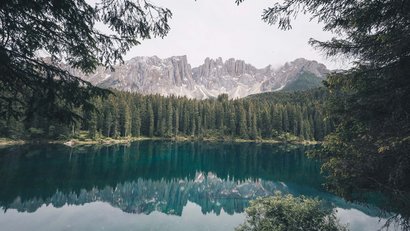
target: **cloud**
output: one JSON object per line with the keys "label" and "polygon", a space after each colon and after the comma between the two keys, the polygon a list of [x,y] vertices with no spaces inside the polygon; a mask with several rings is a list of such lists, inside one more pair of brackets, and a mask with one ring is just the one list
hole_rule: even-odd
{"label": "cloud", "polygon": [[151,56],[155,55],[162,58],[178,55],[187,55],[189,62],[192,66],[199,66],[206,57],[216,58],[221,57],[225,60],[229,58],[243,59],[247,62],[260,68],[269,65],[278,66],[300,57],[316,60],[323,63],[332,69],[346,67],[344,62],[327,59],[319,51],[315,50],[307,43],[311,37],[321,40],[329,40],[333,35],[322,30],[323,25],[319,24],[315,21],[310,21],[308,16],[302,14],[294,21],[292,31],[281,31],[274,26],[270,26],[261,20],[262,10],[274,3],[267,1],[246,1],[238,6],[231,0],[180,0],[176,1],[158,0],[152,3],[170,8],[174,15],[170,22],[171,32],[163,39],[158,38],[142,41],[142,44],[134,48],[126,55],[126,59],[138,56]]}

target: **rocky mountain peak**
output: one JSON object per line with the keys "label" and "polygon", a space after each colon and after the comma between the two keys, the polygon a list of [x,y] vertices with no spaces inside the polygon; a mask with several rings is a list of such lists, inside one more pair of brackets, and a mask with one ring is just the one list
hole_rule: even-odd
{"label": "rocky mountain peak", "polygon": [[308,60],[304,58],[299,58],[295,60],[286,63],[281,67],[275,70],[271,70],[272,78],[264,82],[261,87],[261,92],[271,91],[275,91],[283,89],[287,84],[294,81],[299,77],[301,73],[306,72],[310,73],[314,75],[319,78],[324,78],[329,72],[325,65],[321,64],[316,61],[312,60]]}
{"label": "rocky mountain peak", "polygon": [[308,60],[304,58],[299,58],[295,60],[291,62],[290,62],[289,66],[293,66],[294,68],[299,70],[302,71],[306,71],[314,74],[318,77],[324,78],[329,72],[329,71],[324,64],[318,63],[317,61],[313,60]]}
{"label": "rocky mountain peak", "polygon": [[148,94],[175,95],[201,99],[215,97],[220,94],[224,93],[228,94],[230,98],[238,98],[257,93],[279,90],[288,84],[296,80],[301,72],[308,72],[319,78],[324,78],[329,71],[324,65],[317,62],[300,58],[286,64],[279,68],[274,69],[270,65],[264,68],[259,69],[244,61],[231,58],[224,61],[221,57],[214,59],[207,57],[203,64],[194,68],[190,66],[186,55],[181,55],[162,59],[156,56],[147,57],[143,56],[135,57],[121,65],[115,67],[116,71],[112,72],[104,68],[97,68],[97,71],[91,75],[79,75],[84,79],[89,81],[95,85],[103,87]]}

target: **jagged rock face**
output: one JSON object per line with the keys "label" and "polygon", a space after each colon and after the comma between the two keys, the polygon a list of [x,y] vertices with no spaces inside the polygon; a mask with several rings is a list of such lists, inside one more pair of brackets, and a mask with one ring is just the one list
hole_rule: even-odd
{"label": "jagged rock face", "polygon": [[259,93],[260,86],[257,86],[267,78],[261,71],[249,64],[246,64],[243,60],[228,59],[227,61],[223,62],[221,57],[215,60],[206,58],[204,64],[196,68],[193,68],[193,77],[196,83],[204,88],[204,92],[206,92],[209,97],[214,97],[222,93],[227,93],[232,98],[244,97],[245,96],[254,93]]}
{"label": "jagged rock face", "polygon": [[97,69],[95,73],[90,75],[83,75],[77,71],[71,70],[72,72],[95,85],[106,88],[112,88],[125,91],[136,92],[144,94],[160,94],[165,96],[174,95],[200,99],[214,97],[224,93],[228,94],[230,98],[240,98],[252,94],[279,90],[296,79],[299,73],[303,72],[309,72],[315,75],[319,78],[324,78],[329,72],[324,65],[314,61],[309,61],[305,59],[298,59],[292,62],[286,64],[280,68],[275,70],[269,66],[265,68],[259,69],[241,60],[229,59],[224,62],[222,58],[214,59],[206,58],[203,64],[198,67],[192,68],[188,63],[186,56],[175,56],[165,59],[161,59],[155,56],[150,57],[136,57],[124,63],[124,65],[116,66],[114,72],[101,67]]}
{"label": "jagged rock face", "polygon": [[150,57],[136,57],[128,61],[123,65],[116,66],[114,72],[111,71],[104,68],[98,68],[94,74],[85,76],[83,74],[82,78],[98,86],[108,88],[112,88],[125,91],[136,92],[144,94],[180,95],[186,96],[193,98],[197,97],[195,95],[186,93],[194,93],[195,89],[194,90],[195,83],[192,78],[192,72],[186,56],[176,56],[165,59],[161,59],[155,56]]}
{"label": "jagged rock face", "polygon": [[231,215],[237,212],[243,212],[247,206],[249,200],[261,197],[272,196],[275,192],[280,191],[284,193],[289,193],[289,188],[279,182],[267,181],[257,181],[247,180],[242,182],[234,181],[225,181],[210,172],[206,174],[201,172],[195,176],[195,181],[179,179],[167,180],[145,180],[140,178],[135,181],[120,183],[116,184],[115,187],[107,186],[103,188],[82,189],[78,192],[64,193],[58,190],[52,195],[46,198],[31,198],[28,200],[22,200],[18,197],[11,203],[6,205],[8,209],[14,208],[21,212],[34,212],[45,204],[59,208],[65,205],[81,205],[99,201],[108,203],[112,206],[118,208],[127,213],[149,214],[155,211],[161,212],[166,214],[181,215],[185,206],[190,201],[199,205],[204,214],[212,212],[218,214],[223,210]]}

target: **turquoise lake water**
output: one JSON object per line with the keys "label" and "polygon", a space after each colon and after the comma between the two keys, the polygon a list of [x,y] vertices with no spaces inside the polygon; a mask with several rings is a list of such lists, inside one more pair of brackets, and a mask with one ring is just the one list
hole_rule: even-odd
{"label": "turquoise lake water", "polygon": [[31,230],[216,230],[232,230],[245,220],[244,210],[252,198],[272,195],[277,191],[320,198],[337,211],[337,215],[342,223],[348,223],[351,230],[376,230],[384,224],[385,218],[379,218],[380,212],[376,207],[363,204],[350,203],[341,198],[327,192],[322,187],[323,180],[318,162],[307,158],[304,153],[315,147],[246,143],[173,142],[169,141],[141,141],[125,145],[103,146],[92,146],[72,148],[61,145],[34,145],[14,146],[0,149],[0,208],[0,231]]}

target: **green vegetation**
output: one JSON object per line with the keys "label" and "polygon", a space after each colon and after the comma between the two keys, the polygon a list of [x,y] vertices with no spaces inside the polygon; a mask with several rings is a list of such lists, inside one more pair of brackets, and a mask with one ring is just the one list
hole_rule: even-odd
{"label": "green vegetation", "polygon": [[281,90],[284,91],[297,91],[310,89],[319,87],[323,86],[323,82],[322,84],[323,79],[318,78],[317,76],[309,72],[304,72],[300,73],[295,81],[288,84]]}
{"label": "green vegetation", "polygon": [[[102,140],[106,137],[118,139],[126,137],[154,137],[184,139],[211,139],[224,140],[228,139],[257,140],[263,139],[296,142],[307,140],[320,140],[333,129],[331,121],[325,120],[320,106],[324,94],[324,90],[313,90],[309,92],[284,93],[255,96],[243,99],[229,100],[227,95],[222,95],[215,99],[201,100],[195,100],[182,97],[164,97],[157,95],[146,96],[134,93],[116,92],[105,99],[100,97],[92,99],[92,104],[96,107],[96,111],[77,109],[77,113],[85,119],[69,125],[50,120],[34,113],[31,123],[19,120],[0,121],[0,136],[11,137],[17,139],[63,139],[74,138],[80,141],[87,139],[96,140]],[[87,138],[79,131],[87,131]]]}
{"label": "green vegetation", "polygon": [[[286,30],[291,28],[291,19],[300,12],[309,14],[324,25],[324,30],[334,32],[341,37],[324,42],[311,39],[310,43],[330,56],[344,56],[355,60],[354,67],[347,71],[331,74],[325,82],[327,91],[315,90],[299,93],[273,93],[236,100],[228,100],[226,94],[214,99],[201,101],[175,97],[165,98],[157,95],[151,96],[119,92],[107,97],[108,92],[95,87],[62,69],[57,63],[64,61],[71,67],[90,73],[99,65],[110,66],[122,59],[122,54],[138,43],[137,36],[142,39],[166,35],[169,29],[167,20],[171,15],[169,10],[156,7],[144,1],[140,5],[126,1],[115,4],[105,1],[95,7],[90,7],[84,0],[72,1],[6,1],[0,5],[1,28],[0,35],[0,136],[18,139],[61,139],[72,138],[85,139],[79,132],[86,129],[88,139],[130,137],[227,137],[255,140],[262,139],[292,139],[321,140],[327,135],[322,150],[313,155],[323,160],[322,168],[328,175],[330,189],[345,196],[364,191],[382,191],[392,193],[395,200],[401,200],[404,207],[409,207],[409,200],[402,200],[410,193],[410,77],[410,1],[403,0],[369,1],[335,0],[285,0],[264,11],[263,19],[270,24],[278,24],[279,28]],[[301,210],[320,217],[301,218],[302,223],[289,223],[295,225],[309,225],[313,222],[334,221],[332,217],[324,217],[322,212],[316,213],[317,203],[303,199],[284,198],[285,206],[279,198],[256,201],[249,211],[250,215],[259,217],[248,221],[249,229],[265,225],[270,228],[282,229],[281,223],[271,223],[289,215],[263,212],[258,215],[259,204],[289,208],[290,213]],[[304,73],[299,80],[285,90],[298,90],[303,85],[314,86],[318,82],[308,73]],[[101,35],[94,27],[95,23],[107,24],[116,34],[112,35]],[[50,60],[36,58],[36,54],[40,49],[52,55]],[[326,116],[321,108],[325,96]]]}
{"label": "green vegetation", "polygon": [[[243,212],[248,204],[249,196],[253,197],[256,192],[270,194],[275,190],[291,191],[295,193],[304,193],[305,188],[311,188],[312,192],[327,201],[342,201],[335,196],[321,193],[320,186],[323,180],[320,174],[318,162],[305,157],[304,152],[315,147],[299,145],[269,145],[250,143],[173,142],[148,140],[130,143],[129,145],[93,145],[71,148],[60,145],[25,145],[0,149],[0,162],[2,189],[0,193],[0,207],[3,215],[14,208],[22,212],[32,213],[45,204],[56,207],[66,204],[74,207],[94,202],[111,203],[109,208],[114,207],[130,215],[138,211],[146,216],[155,211],[172,215],[177,220],[186,217],[186,207],[189,202],[201,207],[199,213],[215,216],[225,213],[232,215]],[[294,183],[290,188],[281,186],[277,181]],[[109,222],[117,230],[121,230],[115,219]],[[354,209],[354,207],[345,203],[335,205]],[[225,221],[223,215],[218,222],[214,227]],[[195,221],[198,225],[203,225],[202,218]],[[65,213],[64,207],[56,213],[60,214]],[[74,220],[68,219],[62,228]],[[94,216],[86,211],[78,213]],[[202,181],[196,181],[201,176],[206,178]],[[195,226],[190,228],[181,230],[195,230]],[[110,210],[104,211],[110,217]],[[27,221],[22,218],[19,222]]]}
{"label": "green vegetation", "polygon": [[[167,9],[157,7],[146,1],[130,1],[126,0],[112,1],[100,0],[94,6],[83,0],[65,0],[51,1],[47,0],[29,1],[2,1],[0,7],[0,119],[5,121],[23,119],[28,123],[35,123],[33,116],[40,114],[51,121],[59,121],[66,124],[73,123],[81,117],[75,109],[81,106],[85,111],[94,108],[91,99],[96,96],[108,95],[108,91],[98,88],[68,72],[68,68],[76,68],[85,73],[92,73],[99,66],[112,67],[115,63],[122,62],[122,55],[141,40],[150,38],[154,36],[164,37],[169,31],[168,20],[171,16],[171,12]],[[95,24],[105,25],[112,30],[112,34],[105,34],[96,29]],[[51,57],[44,59],[38,57],[39,52]],[[32,131],[41,137],[43,131]],[[65,62],[65,68],[60,65]]]}
{"label": "green vegetation", "polygon": [[327,209],[323,206],[322,202],[317,199],[311,199],[303,196],[295,197],[289,194],[284,196],[277,194],[273,197],[259,198],[250,202],[250,206],[246,209],[247,217],[246,222],[235,229],[238,231],[293,231],[299,230],[324,231],[332,231],[347,230],[347,228],[339,224],[335,215],[335,211],[331,209]]}
{"label": "green vegetation", "polygon": [[[324,83],[328,92],[324,107],[328,118],[335,122],[335,131],[326,137],[322,150],[312,154],[323,161],[322,169],[328,176],[328,186],[332,191],[351,199],[369,192],[379,191],[391,196],[389,204],[399,205],[398,211],[402,211],[399,217],[403,230],[409,230],[410,179],[410,77],[410,1],[402,0],[394,0],[378,1],[374,0],[362,1],[340,0],[285,0],[264,10],[262,19],[269,24],[275,25],[284,30],[292,29],[291,22],[299,13],[311,15],[315,19],[324,24],[324,30],[332,32],[339,37],[325,42],[311,39],[310,44],[323,51],[327,56],[344,57],[354,61],[352,69],[331,74]],[[235,0],[238,5],[245,0]]]}
{"label": "green vegetation", "polygon": [[[341,37],[324,42],[311,39],[309,43],[323,51],[329,56],[340,56],[355,60],[354,65],[350,70],[332,74],[326,80],[325,85],[329,93],[325,106],[328,117],[335,121],[336,127],[335,132],[326,138],[322,151],[315,154],[324,161],[323,170],[329,174],[329,187],[336,192],[346,196],[358,191],[370,191],[379,190],[395,194],[393,198],[402,200],[410,191],[410,124],[409,120],[410,110],[410,80],[408,76],[410,72],[410,13],[410,2],[403,0],[372,1],[328,0],[286,0],[281,3],[277,3],[264,11],[263,20],[272,25],[277,24],[279,28],[286,30],[291,29],[291,19],[299,13],[308,13],[324,24],[324,30],[333,32]],[[238,5],[244,0],[237,0]],[[408,199],[405,203],[410,204]]]}

